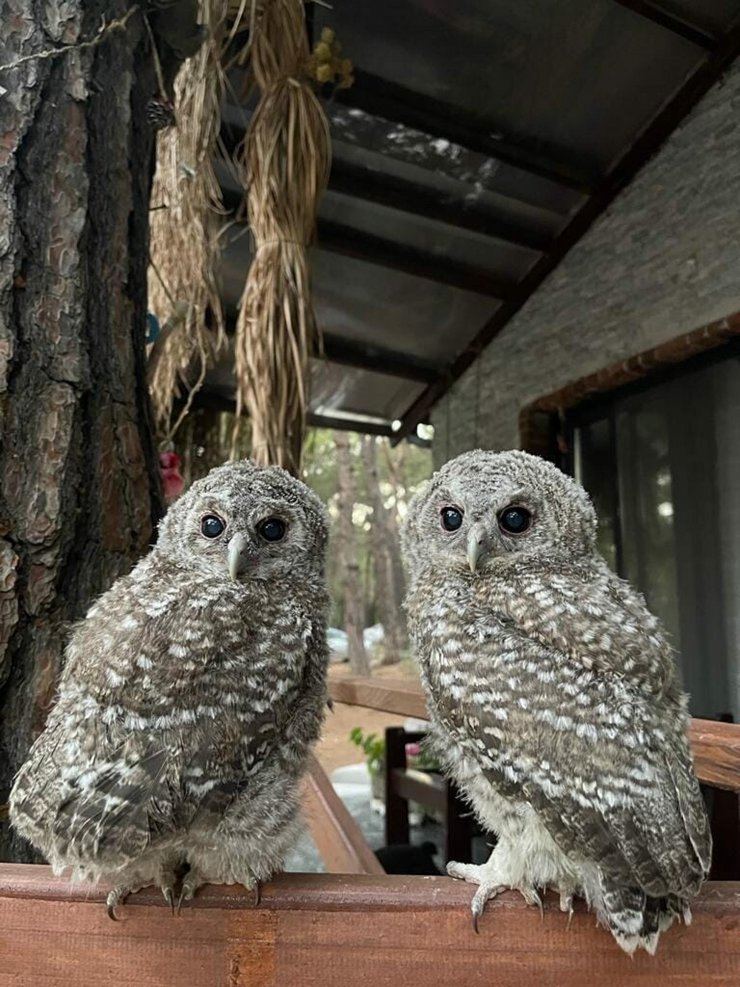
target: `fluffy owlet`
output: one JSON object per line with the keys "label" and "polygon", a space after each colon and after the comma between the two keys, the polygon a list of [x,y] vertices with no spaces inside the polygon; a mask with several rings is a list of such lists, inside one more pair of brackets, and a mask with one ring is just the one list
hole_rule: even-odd
{"label": "fluffy owlet", "polygon": [[257,888],[278,869],[298,829],[299,780],[311,745],[318,737],[327,700],[326,590],[324,572],[327,520],[324,506],[306,486],[282,470],[240,462],[215,469],[175,503],[161,523],[157,547],[98,600],[72,634],[55,707],[17,777],[10,799],[11,821],[48,858],[56,873],[69,866],[73,878],[110,881],[115,888],[108,897],[109,915],[128,894],[146,885],[158,885],[172,905],[176,880],[186,866],[179,900],[189,900],[202,883],[238,883]]}
{"label": "fluffy owlet", "polygon": [[499,838],[486,865],[449,864],[448,873],[478,885],[472,905],[475,926],[487,900],[505,888],[518,888],[528,902],[539,904],[538,888],[558,888],[563,910],[571,910],[574,893],[582,894],[625,951],[655,950],[659,935],[677,916],[689,921],[688,899],[697,892],[710,864],[711,843],[705,808],[693,771],[687,739],[687,699],[681,690],[674,657],[658,620],[647,611],[643,598],[611,572],[595,548],[596,517],[586,491],[548,462],[521,452],[494,453],[478,451],[459,456],[435,474],[410,505],[404,531],[404,553],[410,579],[407,607],[438,751],[484,825]]}

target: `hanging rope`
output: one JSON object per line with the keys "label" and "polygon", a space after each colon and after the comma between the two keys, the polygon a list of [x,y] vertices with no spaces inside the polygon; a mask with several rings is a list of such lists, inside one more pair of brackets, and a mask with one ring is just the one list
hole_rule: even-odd
{"label": "hanging rope", "polygon": [[310,54],[301,0],[267,0],[255,18],[251,42],[251,68],[261,96],[248,130],[243,162],[246,170],[248,212],[255,248],[238,315],[235,344],[238,412],[248,409],[252,430],[252,456],[258,463],[283,465],[294,473],[299,471],[306,416],[309,357],[316,345],[318,333],[311,298],[307,249],[313,240],[319,200],[328,182],[330,163],[330,137],[327,121],[308,76]]}

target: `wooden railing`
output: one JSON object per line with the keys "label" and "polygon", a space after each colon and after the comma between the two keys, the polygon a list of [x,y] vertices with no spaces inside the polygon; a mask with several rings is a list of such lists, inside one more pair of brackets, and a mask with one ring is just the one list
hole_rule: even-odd
{"label": "wooden railing", "polygon": [[258,908],[242,888],[205,888],[175,919],[156,889],[138,893],[120,909],[120,921],[110,922],[103,906],[105,891],[72,885],[40,866],[0,865],[0,984],[4,987],[462,987],[521,987],[530,983],[550,987],[736,987],[740,981],[740,884],[707,885],[695,906],[692,926],[674,928],[663,936],[656,958],[640,952],[631,960],[579,905],[571,923],[559,912],[556,899],[548,895],[544,919],[511,891],[489,903],[476,936],[470,922],[470,886],[444,878],[284,874],[265,888]]}
{"label": "wooden railing", "polygon": [[[740,791],[740,725],[692,718],[689,734],[697,777],[702,783],[733,791]],[[427,715],[424,696],[420,685],[411,680],[378,680],[357,677],[333,680],[329,686],[333,701],[399,714],[400,716],[427,719]]]}

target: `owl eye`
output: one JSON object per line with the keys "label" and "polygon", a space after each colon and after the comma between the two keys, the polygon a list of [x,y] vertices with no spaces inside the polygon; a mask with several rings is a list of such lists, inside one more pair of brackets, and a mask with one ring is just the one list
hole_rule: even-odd
{"label": "owl eye", "polygon": [[257,527],[258,534],[268,542],[278,542],[284,537],[287,527],[284,521],[275,517],[271,517],[260,522]]}
{"label": "owl eye", "polygon": [[456,531],[461,527],[463,520],[463,512],[459,508],[453,507],[445,507],[441,513],[441,519],[443,528],[448,531]]}
{"label": "owl eye", "polygon": [[531,512],[524,507],[512,506],[501,512],[498,519],[499,525],[502,531],[511,534],[520,534],[526,531],[531,526],[532,518]]}
{"label": "owl eye", "polygon": [[225,530],[225,523],[218,515],[208,514],[201,519],[201,531],[204,536],[211,539],[216,538]]}

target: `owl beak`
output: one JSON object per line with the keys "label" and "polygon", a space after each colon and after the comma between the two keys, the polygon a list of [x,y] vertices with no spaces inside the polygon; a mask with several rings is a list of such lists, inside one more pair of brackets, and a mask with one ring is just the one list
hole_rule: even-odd
{"label": "owl beak", "polygon": [[230,540],[228,548],[228,568],[231,579],[237,580],[240,573],[245,567],[246,556],[249,543],[248,538],[243,534],[235,533]]}
{"label": "owl beak", "polygon": [[471,572],[476,573],[478,563],[480,556],[484,553],[487,546],[487,533],[484,525],[480,523],[476,523],[471,528],[468,536],[467,545],[467,558],[470,566]]}

